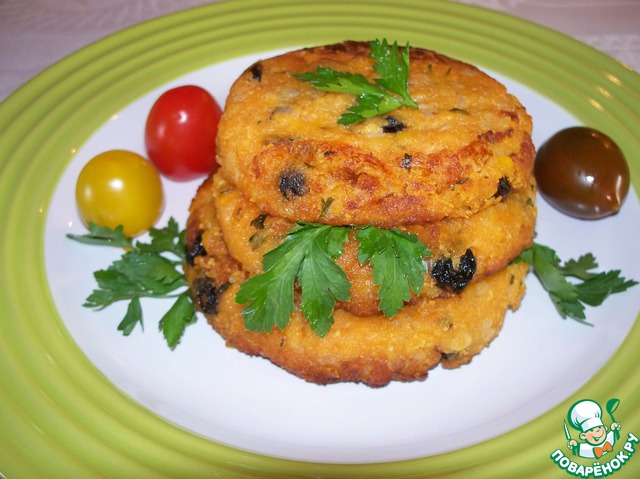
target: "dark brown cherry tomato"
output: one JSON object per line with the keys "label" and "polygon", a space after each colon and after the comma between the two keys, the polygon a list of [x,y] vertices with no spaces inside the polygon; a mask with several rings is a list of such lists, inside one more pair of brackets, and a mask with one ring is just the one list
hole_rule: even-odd
{"label": "dark brown cherry tomato", "polygon": [[174,180],[191,180],[213,172],[218,168],[215,157],[217,128],[222,112],[216,100],[203,88],[191,84],[167,90],[157,99],[148,116],[145,128],[145,142],[149,158],[163,175]]}
{"label": "dark brown cherry tomato", "polygon": [[629,168],[623,153],[613,140],[599,131],[586,127],[571,127],[555,134],[540,147],[536,156],[534,171],[540,193],[553,207],[568,215],[583,219],[597,219],[616,213],[620,208],[629,189],[630,183]]}

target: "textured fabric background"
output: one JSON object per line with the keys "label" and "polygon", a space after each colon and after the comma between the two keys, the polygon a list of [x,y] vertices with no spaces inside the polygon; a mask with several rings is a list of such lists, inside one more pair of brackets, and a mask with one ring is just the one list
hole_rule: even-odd
{"label": "textured fabric background", "polygon": [[[0,100],[4,99],[24,83],[52,64],[79,49],[93,42],[127,27],[162,15],[213,2],[208,0],[0,0]],[[457,0],[463,3],[481,6],[524,18],[572,36],[606,53],[640,71],[640,0]]]}

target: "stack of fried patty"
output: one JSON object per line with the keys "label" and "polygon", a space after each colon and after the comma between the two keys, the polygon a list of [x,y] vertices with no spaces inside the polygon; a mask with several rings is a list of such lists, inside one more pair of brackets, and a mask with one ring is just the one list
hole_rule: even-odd
{"label": "stack of fried patty", "polygon": [[[473,66],[424,49],[410,48],[409,92],[420,108],[403,108],[350,125],[337,124],[342,113],[355,101],[352,95],[320,91],[293,75],[315,70],[319,66],[376,78],[368,42],[348,42],[294,51],[256,63],[237,79],[230,91],[218,132],[218,171],[204,182],[193,200],[187,225],[187,261],[185,271],[194,301],[227,344],[249,354],[262,356],[303,379],[321,384],[350,380],[380,387],[393,380],[406,381],[425,379],[429,370],[439,364],[449,368],[467,363],[498,335],[508,309],[516,310],[524,293],[527,264],[512,261],[533,241],[536,214],[531,120],[524,107],[501,84]],[[242,283],[263,272],[263,256],[283,242],[288,231],[299,221],[337,226],[354,225],[403,230],[414,235],[430,249],[424,285],[391,319],[379,310],[379,286],[374,282],[371,265],[358,261],[358,240],[351,234],[336,262],[344,271],[351,285],[349,301],[337,301],[333,326],[323,338],[316,334],[301,314],[298,293],[288,326],[260,332],[248,331],[236,295]]]}

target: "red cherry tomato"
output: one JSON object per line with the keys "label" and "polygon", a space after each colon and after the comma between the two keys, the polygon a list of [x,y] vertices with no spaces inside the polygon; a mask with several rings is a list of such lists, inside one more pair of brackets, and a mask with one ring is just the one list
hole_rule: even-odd
{"label": "red cherry tomato", "polygon": [[150,110],[145,127],[145,142],[148,156],[162,174],[171,179],[182,181],[193,179],[212,173],[217,169],[215,146],[217,130],[222,111],[215,99],[205,89],[192,85],[186,85],[169,90],[161,95]]}

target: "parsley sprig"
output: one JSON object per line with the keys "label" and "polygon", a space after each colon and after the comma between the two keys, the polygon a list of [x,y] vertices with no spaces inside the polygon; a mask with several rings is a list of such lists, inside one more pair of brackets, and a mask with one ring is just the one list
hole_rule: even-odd
{"label": "parsley sprig", "polygon": [[[554,250],[547,246],[535,243],[531,247],[525,250],[520,254],[519,259],[531,265],[535,274],[548,294],[561,317],[574,319],[580,321],[586,321],[585,305],[598,306],[602,304],[606,298],[615,293],[620,293],[637,284],[636,280],[627,280],[620,275],[620,269],[597,273],[590,271],[598,267],[595,257],[590,253],[581,256],[576,260],[571,259],[563,263]],[[576,281],[568,281],[571,277]]]}
{"label": "parsley sprig", "polygon": [[288,233],[284,242],[264,256],[262,273],[251,278],[242,285],[236,296],[236,303],[246,304],[243,313],[246,328],[253,331],[270,331],[275,326],[282,329],[288,324],[290,315],[294,310],[294,287],[296,280],[301,290],[301,307],[304,317],[319,336],[325,336],[333,323],[333,311],[337,301],[348,301],[350,285],[344,272],[333,260],[341,255],[350,230],[357,229],[356,236],[360,243],[358,257],[360,264],[371,263],[373,270],[374,281],[379,287],[380,308],[386,315],[392,317],[410,297],[411,291],[418,294],[424,282],[425,265],[423,258],[431,255],[430,249],[418,241],[417,236],[398,230],[383,230],[373,226],[359,227],[330,226],[322,224],[298,222]]}
{"label": "parsley sprig", "polygon": [[113,230],[93,224],[89,224],[89,233],[84,235],[67,235],[70,239],[86,244],[124,248],[125,252],[106,269],[94,272],[98,287],[86,299],[84,306],[93,309],[103,309],[118,301],[129,301],[126,313],[118,328],[125,336],[129,335],[138,324],[143,328],[143,315],[140,298],[176,298],[175,302],[166,314],[160,319],[159,326],[170,348],[175,348],[182,336],[186,327],[196,321],[195,309],[187,290],[188,285],[181,268],[185,258],[184,231],[180,231],[177,223],[172,217],[166,227],[149,231],[150,242],[135,241],[125,236],[121,226]]}
{"label": "parsley sprig", "polygon": [[362,265],[369,261],[372,266],[374,283],[380,286],[379,295],[380,302],[379,308],[387,317],[393,317],[410,297],[412,292],[419,296],[424,280],[424,274],[427,270],[426,264],[423,259],[432,255],[430,249],[419,241],[417,236],[397,229],[391,230],[380,229],[372,226],[367,226],[357,231],[356,238],[360,242],[358,256],[358,260]]}
{"label": "parsley sprig", "polygon": [[317,67],[315,72],[309,72],[293,75],[303,81],[310,82],[315,89],[323,91],[350,94],[356,95],[356,104],[348,108],[347,112],[343,113],[337,124],[346,125],[361,122],[368,118],[385,114],[403,106],[417,109],[418,105],[411,97],[408,90],[409,78],[409,44],[400,52],[396,41],[390,48],[386,39],[375,40],[370,43],[371,51],[370,57],[375,61],[374,69],[381,77],[375,79],[375,83],[371,83],[364,75],[338,71],[324,67]]}
{"label": "parsley sprig", "polygon": [[282,329],[288,324],[290,316],[294,310],[294,283],[297,278],[301,291],[301,307],[313,330],[320,336],[325,336],[333,323],[333,311],[336,300],[347,301],[349,297],[349,285],[345,272],[332,261],[341,254],[349,231],[348,227],[333,227],[326,225],[299,223],[288,232],[283,243],[263,256],[264,272],[251,278],[243,283],[236,296],[236,301],[240,304],[247,304],[243,311],[245,325],[248,330],[269,332],[275,326]]}
{"label": "parsley sprig", "polygon": [[[431,255],[429,248],[418,240],[417,236],[400,230],[386,230],[371,226],[331,226],[322,224],[298,222],[287,234],[283,243],[263,256],[263,272],[244,282],[236,296],[236,302],[245,305],[243,316],[247,330],[269,332],[275,327],[283,330],[295,308],[295,284],[300,287],[300,304],[304,316],[318,336],[326,336],[333,323],[333,312],[337,301],[348,301],[350,285],[344,271],[334,262],[344,251],[343,246],[352,230],[359,242],[358,259],[361,264],[369,263],[372,267],[374,281],[379,287],[380,310],[387,316],[393,317],[410,297],[411,293],[420,294],[428,270],[424,259]],[[98,287],[87,297],[84,307],[102,309],[118,301],[129,301],[128,308],[117,329],[128,336],[137,325],[143,326],[140,298],[177,298],[158,323],[170,348],[175,348],[188,325],[196,321],[195,311],[181,267],[185,259],[184,231],[180,231],[172,217],[165,228],[149,230],[150,242],[134,241],[124,236],[121,226],[113,230],[91,224],[86,235],[67,235],[71,239],[85,244],[124,248],[125,252],[106,269],[94,272]],[[516,259],[530,265],[561,316],[585,322],[585,305],[598,306],[612,294],[623,292],[639,282],[621,277],[619,270],[593,272],[598,266],[593,255],[589,253],[563,263],[551,247],[535,243]]]}

